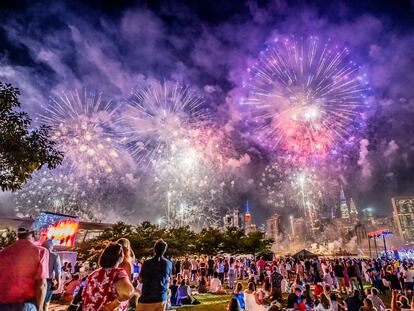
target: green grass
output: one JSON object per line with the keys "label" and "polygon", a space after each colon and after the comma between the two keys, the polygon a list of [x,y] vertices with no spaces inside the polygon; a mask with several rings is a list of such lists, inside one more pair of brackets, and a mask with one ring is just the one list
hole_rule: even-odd
{"label": "green grass", "polygon": [[198,305],[178,307],[177,310],[192,310],[197,311],[195,310],[212,311],[225,311],[230,300],[231,295],[229,289],[229,293],[225,295],[202,294],[195,295],[194,297],[202,303]]}

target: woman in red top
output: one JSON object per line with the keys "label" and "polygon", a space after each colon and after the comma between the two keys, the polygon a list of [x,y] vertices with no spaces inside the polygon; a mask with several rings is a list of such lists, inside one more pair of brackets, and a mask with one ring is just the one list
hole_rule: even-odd
{"label": "woman in red top", "polygon": [[128,305],[128,301],[134,293],[134,289],[125,270],[118,267],[122,262],[124,258],[122,246],[121,245],[112,243],[102,252],[98,262],[100,267],[89,275],[86,281],[84,289],[82,293],[82,311],[100,311],[115,310],[123,311],[127,309]]}

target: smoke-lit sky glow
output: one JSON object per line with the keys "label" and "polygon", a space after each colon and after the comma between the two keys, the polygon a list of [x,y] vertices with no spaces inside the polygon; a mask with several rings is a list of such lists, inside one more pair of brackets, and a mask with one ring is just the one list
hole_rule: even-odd
{"label": "smoke-lit sky glow", "polygon": [[[122,1],[117,3],[73,1],[2,2],[0,12],[0,79],[21,88],[23,108],[33,117],[35,124],[53,122],[55,139],[60,138],[67,155],[64,171],[76,172],[60,180],[61,173],[38,173],[26,189],[26,197],[0,193],[0,214],[14,214],[17,196],[20,205],[44,183],[48,189],[58,177],[56,188],[70,182],[74,192],[61,195],[74,207],[81,198],[96,196],[96,200],[84,200],[91,209],[95,206],[106,219],[157,220],[164,215],[168,206],[177,212],[178,222],[198,213],[191,221],[200,223],[200,215],[221,213],[228,208],[242,208],[245,199],[251,200],[253,220],[259,224],[284,201],[297,207],[319,204],[329,205],[340,184],[361,210],[369,205],[381,213],[389,213],[390,196],[414,194],[414,55],[414,6],[412,1],[296,1],[278,0],[256,1],[228,1],[213,5],[211,1]],[[168,92],[191,95],[187,108],[179,106],[168,112],[150,98],[160,95],[168,83]],[[71,110],[69,106],[84,102],[88,96],[95,103],[85,110],[85,105]],[[305,199],[294,195],[302,185],[298,181],[303,173]],[[274,43],[275,38],[295,38],[295,42],[283,47],[284,42]],[[313,85],[301,71],[302,63],[309,67],[302,72],[313,74]],[[320,62],[326,43],[329,48],[324,57],[334,65]],[[326,194],[315,190],[321,187],[333,190]],[[44,194],[36,202],[48,202]],[[279,174],[284,176],[283,183],[276,180]],[[291,56],[292,63],[286,63],[286,54]],[[152,93],[152,85],[158,85],[158,90]],[[326,73],[318,76],[318,68]],[[173,87],[183,88],[177,93]]]}

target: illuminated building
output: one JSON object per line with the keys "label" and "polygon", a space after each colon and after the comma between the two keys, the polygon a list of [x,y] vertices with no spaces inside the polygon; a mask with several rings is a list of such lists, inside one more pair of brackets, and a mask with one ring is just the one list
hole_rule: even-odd
{"label": "illuminated building", "polygon": [[342,219],[350,219],[350,215],[348,206],[346,198],[342,187],[341,186],[340,201],[340,215]]}
{"label": "illuminated building", "polygon": [[251,218],[250,210],[249,201],[246,201],[246,209],[244,217],[244,220],[245,228],[249,227],[251,224],[252,216]]}
{"label": "illuminated building", "polygon": [[410,244],[414,244],[414,197],[396,197],[391,199],[393,210],[393,215],[396,226],[399,233],[404,242]]}
{"label": "illuminated building", "polygon": [[244,217],[244,225],[245,233],[247,234],[251,232],[255,232],[257,229],[255,224],[252,224],[252,217],[250,213],[250,208],[249,201],[246,201],[246,209]]}
{"label": "illuminated building", "polygon": [[293,238],[295,242],[304,242],[305,240],[306,231],[305,230],[305,222],[304,218],[300,217],[301,218],[293,218]]}
{"label": "illuminated building", "polygon": [[354,229],[356,237],[357,237],[357,244],[360,246],[365,245],[367,242],[367,229],[365,225],[360,223],[358,223],[355,227]]}
{"label": "illuminated building", "polygon": [[265,231],[266,238],[271,239],[276,243],[280,240],[281,228],[281,217],[279,214],[275,213],[273,214],[272,214],[270,218],[266,220],[266,233]]}
{"label": "illuminated building", "polygon": [[350,206],[349,204],[350,210],[350,216],[351,220],[355,221],[356,220],[358,219],[358,212],[356,206],[356,205],[353,199],[351,197],[350,202]]}
{"label": "illuminated building", "polygon": [[239,211],[240,210],[234,210],[231,214],[227,214],[223,217],[224,229],[231,227],[242,228],[242,223],[243,223],[241,215]]}

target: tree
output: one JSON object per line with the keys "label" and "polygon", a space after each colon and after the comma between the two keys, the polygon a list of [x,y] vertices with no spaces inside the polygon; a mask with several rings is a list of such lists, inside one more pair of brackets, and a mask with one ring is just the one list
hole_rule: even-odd
{"label": "tree", "polygon": [[37,129],[29,130],[31,120],[26,112],[18,111],[21,105],[19,101],[20,90],[8,84],[4,84],[0,81],[0,186],[3,191],[8,190],[14,191],[19,189],[31,176],[33,172],[47,165],[50,170],[60,164],[63,158],[63,154],[54,149],[56,143],[49,138],[49,127],[43,126]]}
{"label": "tree", "polygon": [[244,229],[242,229],[235,227],[230,227],[226,229],[226,230],[223,234],[223,243],[222,248],[223,252],[227,253],[234,254],[240,253],[243,248],[242,242],[245,235],[245,233]]}
{"label": "tree", "polygon": [[243,238],[242,242],[243,248],[243,252],[245,253],[252,254],[255,258],[257,254],[262,253],[269,251],[272,244],[272,240],[264,238],[264,233],[259,231],[254,231],[256,232],[250,232],[247,236]]}
{"label": "tree", "polygon": [[223,243],[223,235],[221,231],[215,228],[210,227],[204,229],[197,235],[198,237],[196,241],[195,249],[197,253],[202,254],[211,255],[215,255],[222,249]]}
{"label": "tree", "polygon": [[17,235],[16,231],[12,230],[11,231],[8,227],[4,232],[0,234],[0,250],[12,244],[16,241],[17,237]]}

